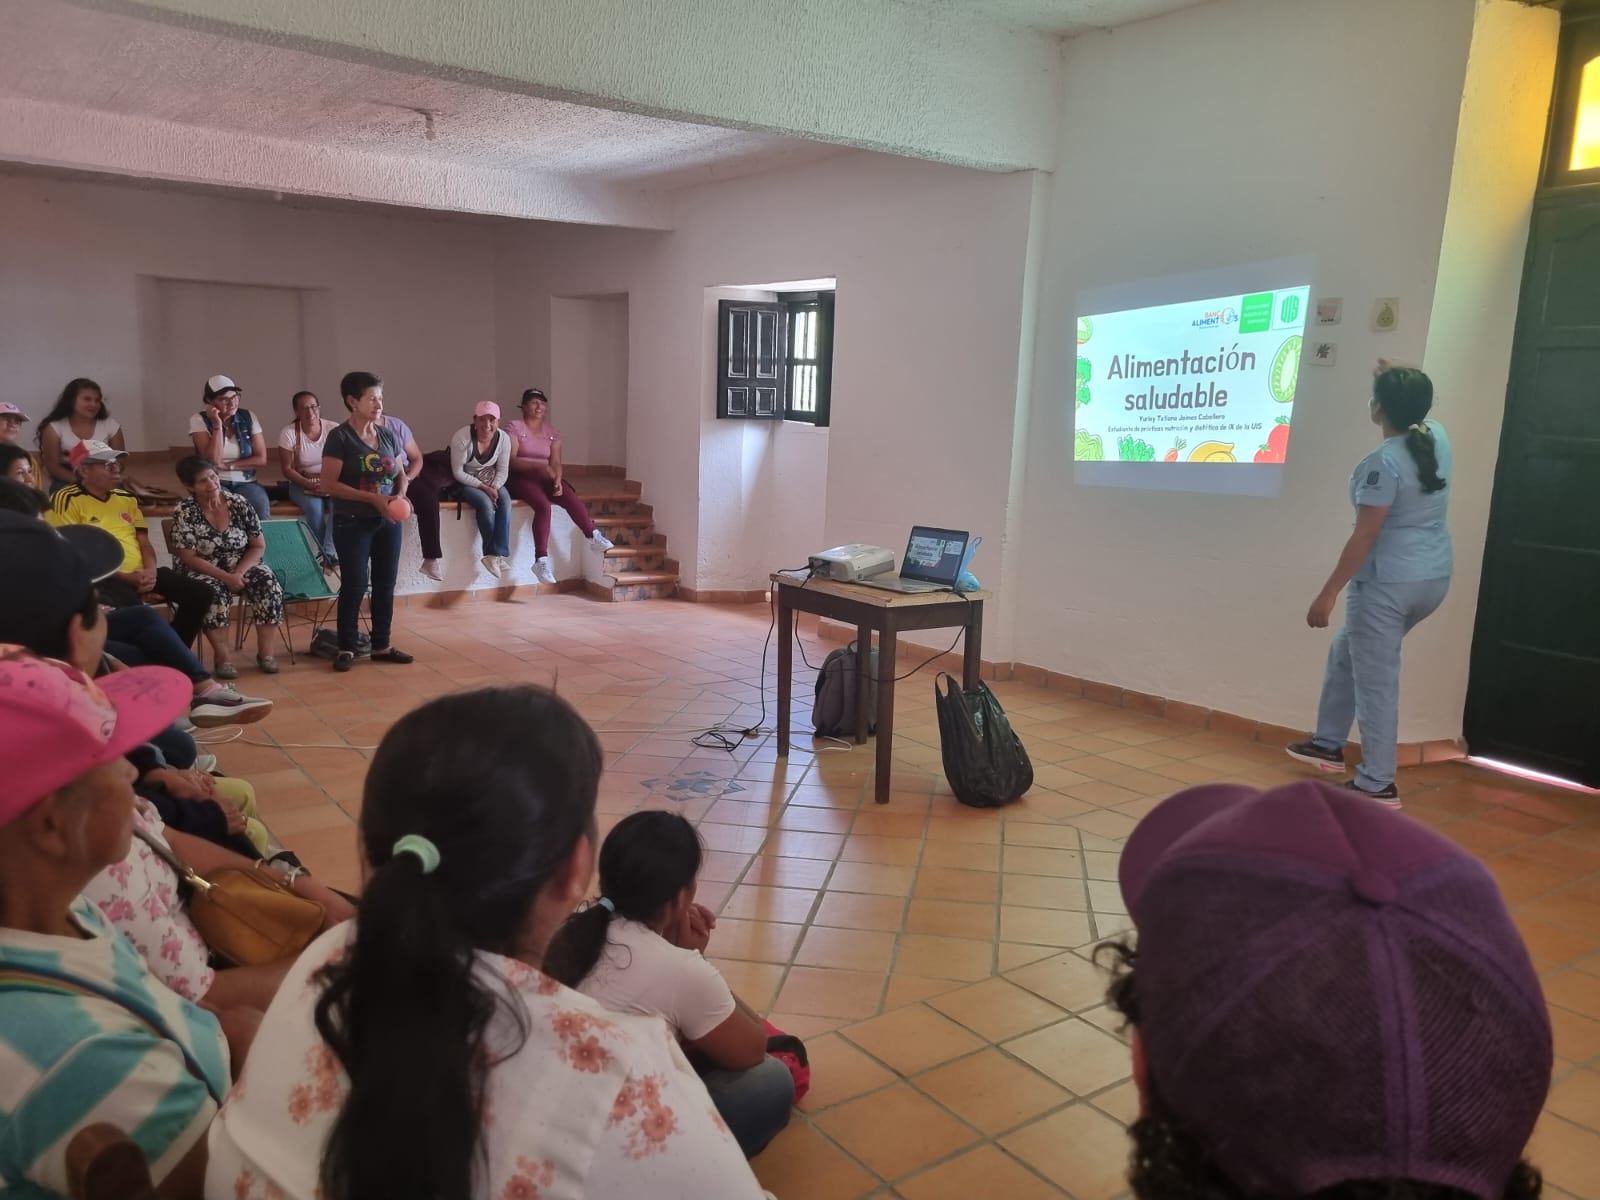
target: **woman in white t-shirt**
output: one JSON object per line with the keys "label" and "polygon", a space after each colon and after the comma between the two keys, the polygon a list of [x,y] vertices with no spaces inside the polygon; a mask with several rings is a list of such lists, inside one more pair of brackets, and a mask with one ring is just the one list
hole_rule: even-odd
{"label": "woman in white t-shirt", "polygon": [[601,899],[570,917],[552,940],[544,960],[545,972],[617,1012],[661,1015],[692,1054],[717,1110],[749,1157],[755,1156],[787,1125],[794,1097],[794,1081],[787,1065],[767,1054],[768,1033],[762,1019],[735,997],[719,970],[703,957],[716,918],[693,899],[703,851],[695,828],[679,814],[647,809],[624,817],[604,840],[599,859]]}
{"label": "woman in white t-shirt", "polygon": [[216,374],[207,380],[203,389],[203,408],[190,418],[188,429],[196,453],[213,464],[224,490],[245,498],[263,522],[270,518],[270,501],[264,487],[256,481],[256,468],[267,463],[267,447],[260,420],[241,404],[242,389],[229,377]]}
{"label": "woman in white t-shirt", "polygon": [[75,378],[64,387],[53,407],[40,423],[36,434],[43,468],[49,477],[48,486],[51,492],[77,482],[75,470],[69,459],[71,451],[82,441],[101,441],[117,450],[126,450],[125,439],[119,423],[109,414],[100,385],[90,378]]}
{"label": "woman in white t-shirt", "polygon": [[281,430],[277,442],[280,463],[291,498],[301,510],[304,520],[321,550],[324,568],[337,570],[340,563],[332,541],[331,503],[322,491],[321,478],[323,451],[328,435],[337,424],[322,421],[318,397],[310,391],[299,391],[291,398],[295,419]]}
{"label": "woman in white t-shirt", "polygon": [[212,1127],[206,1193],[212,1200],[335,1200],[411,1196],[498,1199],[759,1200],[761,1189],[663,1021],[615,1014],[539,972],[546,942],[582,894],[593,867],[596,794],[604,757],[594,733],[565,701],[543,688],[481,689],[437,698],[400,719],[386,734],[368,768],[359,823],[365,882],[356,921],[313,942],[288,975],[260,1027],[241,1078]]}

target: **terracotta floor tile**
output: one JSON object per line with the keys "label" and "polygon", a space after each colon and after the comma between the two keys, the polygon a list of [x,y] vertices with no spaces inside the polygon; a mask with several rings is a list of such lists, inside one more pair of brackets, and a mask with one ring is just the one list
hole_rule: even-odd
{"label": "terracotta floor tile", "polygon": [[797,1106],[803,1111],[814,1113],[893,1083],[899,1077],[874,1060],[837,1033],[829,1033],[807,1042],[808,1057],[812,1070],[812,1084],[810,1090]]}
{"label": "terracotta floor tile", "polygon": [[996,912],[993,904],[977,904],[955,901],[913,899],[908,908],[904,928],[907,933],[927,934],[976,939],[993,939],[996,931]]}
{"label": "terracotta floor tile", "polygon": [[746,801],[724,797],[716,800],[705,815],[705,819],[714,823],[766,827],[774,821],[782,810],[782,805]]}
{"label": "terracotta floor tile", "polygon": [[993,974],[993,942],[917,934],[901,934],[894,966],[894,971],[930,977],[975,982]]}
{"label": "terracotta floor tile", "polygon": [[1027,874],[1076,879],[1082,879],[1082,860],[1076,850],[1066,850],[1051,848],[1006,844],[1003,853],[1003,871],[1008,874]]}
{"label": "terracotta floor tile", "polygon": [[835,833],[839,834],[848,832],[856,818],[854,811],[790,805],[783,810],[774,823],[777,828],[811,832]]}
{"label": "terracotta floor tile", "polygon": [[702,856],[702,865],[698,879],[703,881],[722,882],[735,882],[745,870],[750,861],[750,855],[723,851],[705,850]]}
{"label": "terracotta floor tile", "polygon": [[[789,888],[767,887],[746,884],[735,888],[725,903],[718,911],[721,917],[803,924],[808,918],[815,899],[815,890],[807,888]],[[703,903],[705,899],[697,894],[697,899]]]}
{"label": "terracotta floor tile", "polygon": [[814,926],[807,931],[794,960],[797,964],[860,971],[872,971],[884,968],[893,957],[895,941],[894,933]]}
{"label": "terracotta floor tile", "polygon": [[844,840],[844,835],[811,832],[788,829],[778,829],[773,832],[763,848],[765,854],[817,860],[831,860],[837,858]]}
{"label": "terracotta floor tile", "polygon": [[760,848],[768,833],[764,827],[728,825],[703,821],[697,828],[702,842],[707,849],[729,852],[751,853]]}
{"label": "terracotta floor tile", "polygon": [[769,1009],[784,975],[785,968],[779,964],[746,961],[708,956],[708,960],[716,966],[738,998],[759,1012]]}
{"label": "terracotta floor tile", "polygon": [[1573,1123],[1600,1132],[1600,1071],[1579,1069],[1558,1080],[1552,1087],[1547,1104],[1547,1109]]}
{"label": "terracotta floor tile", "polygon": [[917,898],[992,904],[997,897],[999,876],[993,872],[965,870],[939,867],[923,867],[917,873],[913,895]]}
{"label": "terracotta floor tile", "polygon": [[1541,1171],[1548,1183],[1584,1200],[1591,1200],[1600,1194],[1600,1132],[1580,1127],[1560,1117],[1546,1113],[1539,1122],[1530,1143],[1528,1155]]}
{"label": "terracotta floor tile", "polygon": [[1127,1190],[1126,1173],[1131,1144],[1122,1126],[1088,1105],[1079,1104],[1046,1117],[1001,1139],[1002,1147],[1080,1200],[1111,1200]]}
{"label": "terracotta floor tile", "polygon": [[861,1019],[877,1013],[885,982],[885,973],[836,970],[795,965],[790,971],[774,1005],[776,1009],[808,1015]]}
{"label": "terracotta floor tile", "polygon": [[1091,1097],[1091,1103],[1124,1125],[1131,1125],[1140,1115],[1141,1105],[1137,1084],[1130,1079]]}
{"label": "terracotta floor tile", "polygon": [[814,924],[841,928],[898,931],[901,927],[906,906],[904,897],[889,895],[876,895],[830,890],[824,892],[814,920]]}
{"label": "terracotta floor tile", "polygon": [[964,986],[960,980],[938,979],[915,975],[902,971],[895,971],[890,974],[882,1007],[885,1012],[932,999]]}
{"label": "terracotta floor tile", "polygon": [[1029,1032],[1063,1019],[1068,1013],[1039,996],[1004,979],[992,978],[939,997],[929,1002],[931,1007],[964,1025],[991,1042],[997,1042]]}
{"label": "terracotta floor tile", "polygon": [[924,845],[921,864],[924,868],[935,867],[982,871],[996,871],[999,866],[1000,845],[966,842],[944,842],[926,841]]}
{"label": "terracotta floor tile", "polygon": [[915,866],[919,861],[923,845],[920,839],[913,838],[864,836],[853,833],[845,839],[839,857],[841,861],[901,866]]}
{"label": "terracotta floor tile", "polygon": [[878,1180],[804,1120],[793,1122],[751,1163],[760,1184],[781,1197],[805,1197],[809,1200],[852,1200],[869,1195],[877,1189]]}
{"label": "terracotta floor tile", "polygon": [[908,1076],[982,1048],[984,1041],[959,1024],[921,1004],[914,1004],[846,1028],[842,1032],[844,1037],[900,1074]]}
{"label": "terracotta floor tile", "polygon": [[[926,814],[914,814],[895,811],[864,811],[857,817],[851,832],[857,835],[921,839],[926,827],[927,819]],[[892,800],[885,808],[893,810],[894,805]]]}
{"label": "terracotta floor tile", "polygon": [[988,1136],[997,1136],[1073,1100],[1071,1094],[1024,1065],[991,1047],[923,1073],[913,1080],[917,1087]]}
{"label": "terracotta floor tile", "polygon": [[1067,1020],[1007,1042],[1005,1049],[1077,1095],[1087,1095],[1131,1076],[1131,1062],[1128,1047],[1099,1029],[1081,1020]]}
{"label": "terracotta floor tile", "polygon": [[995,844],[999,842],[1001,829],[999,816],[976,817],[955,815],[952,809],[947,815],[934,814],[929,820],[926,836],[930,841],[953,841],[983,844]]}
{"label": "terracotta floor tile", "polygon": [[856,892],[904,897],[910,893],[917,870],[911,867],[839,862],[835,866],[827,885],[830,891]]}
{"label": "terracotta floor tile", "polygon": [[815,1118],[816,1125],[854,1157],[885,1179],[894,1179],[947,1156],[979,1139],[978,1134],[908,1085],[902,1083],[831,1109]]}
{"label": "terracotta floor tile", "polygon": [[1004,842],[1006,846],[1026,846],[1066,850],[1077,852],[1080,844],[1080,833],[1075,827],[1053,823],[1049,824],[1031,824],[1008,820],[1004,832]]}
{"label": "terracotta floor tile", "polygon": [[1600,1019],[1600,977],[1583,971],[1572,970],[1544,979],[1544,991],[1548,1002],[1592,1019]]}
{"label": "terracotta floor tile", "polygon": [[711,936],[709,951],[720,957],[762,962],[785,963],[791,959],[803,929],[802,925],[721,918]]}
{"label": "terracotta floor tile", "polygon": [[781,857],[776,855],[760,854],[750,859],[750,867],[742,882],[753,885],[806,889],[820,888],[827,879],[832,864],[823,860]]}
{"label": "terracotta floor tile", "polygon": [[1002,906],[1000,912],[1001,936],[1005,941],[1069,947],[1082,945],[1093,938],[1088,918],[1084,914],[1070,911],[1007,906]]}
{"label": "terracotta floor tile", "polygon": [[998,968],[1000,972],[1005,973],[1047,957],[1054,956],[1054,949],[1049,947],[1001,942],[997,948]]}
{"label": "terracotta floor tile", "polygon": [[1577,1062],[1584,1062],[1600,1056],[1600,1022],[1562,1008],[1551,1008],[1550,1013],[1556,1055]]}
{"label": "terracotta floor tile", "polygon": [[1080,879],[1006,872],[1002,878],[1002,903],[1009,906],[1058,909],[1087,913],[1090,907],[1084,880]]}
{"label": "terracotta floor tile", "polygon": [[1044,1181],[1017,1160],[989,1143],[896,1184],[896,1194],[906,1200],[972,1200],[976,1197],[1003,1197],[1007,1200],[1053,1200],[1067,1195]]}

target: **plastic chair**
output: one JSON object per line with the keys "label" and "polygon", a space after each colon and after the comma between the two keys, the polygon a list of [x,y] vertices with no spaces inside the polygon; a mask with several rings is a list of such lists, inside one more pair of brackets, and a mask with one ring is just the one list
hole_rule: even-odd
{"label": "plastic chair", "polygon": [[103,1123],[86,1127],[73,1136],[66,1149],[66,1163],[70,1198],[74,1200],[157,1200],[157,1192],[152,1183],[147,1163],[141,1150],[124,1132],[113,1125]]}
{"label": "plastic chair", "polygon": [[[308,603],[322,605],[309,617],[295,617],[313,628],[326,622],[337,601],[337,592],[331,587],[319,564],[318,550],[308,526],[299,518],[270,518],[261,523],[265,547],[262,563],[276,575],[284,594],[284,618],[280,625],[291,661],[296,662],[290,626],[291,604]],[[240,603],[236,647],[243,647],[249,629],[255,624],[253,610],[248,604]]]}

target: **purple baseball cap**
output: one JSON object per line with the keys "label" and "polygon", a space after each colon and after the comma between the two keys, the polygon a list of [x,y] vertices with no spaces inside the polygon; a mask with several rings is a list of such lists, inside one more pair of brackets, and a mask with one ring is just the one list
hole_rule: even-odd
{"label": "purple baseball cap", "polygon": [[1343,1182],[1402,1178],[1457,1188],[1486,1200],[1498,1200],[1526,1146],[1547,1094],[1553,1059],[1551,1027],[1537,975],[1493,879],[1483,864],[1441,834],[1353,792],[1310,780],[1264,791],[1227,783],[1190,788],[1157,805],[1131,833],[1120,864],[1120,887],[1138,934],[1134,985],[1151,1089],[1165,1109],[1204,1143],[1222,1172],[1247,1194],[1306,1195]]}

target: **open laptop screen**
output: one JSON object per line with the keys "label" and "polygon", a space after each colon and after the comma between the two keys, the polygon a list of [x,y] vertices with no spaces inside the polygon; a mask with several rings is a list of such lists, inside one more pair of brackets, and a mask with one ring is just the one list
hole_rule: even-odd
{"label": "open laptop screen", "polygon": [[917,526],[913,526],[900,571],[901,578],[953,587],[956,581],[969,537],[968,532]]}

